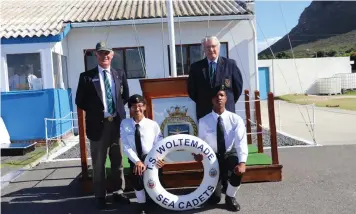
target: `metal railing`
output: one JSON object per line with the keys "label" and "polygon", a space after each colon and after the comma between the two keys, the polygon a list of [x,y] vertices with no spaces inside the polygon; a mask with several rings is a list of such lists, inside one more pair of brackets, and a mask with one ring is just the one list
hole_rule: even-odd
{"label": "metal railing", "polygon": [[[49,142],[54,140],[58,142],[58,141],[62,139],[62,137],[70,133],[74,134],[74,129],[76,129],[79,127],[75,125],[75,121],[77,121],[77,112],[72,112],[72,111],[65,116],[61,118],[46,118],[44,119],[45,125],[45,136],[46,152],[47,158],[49,157],[50,153],[50,147]],[[52,137],[49,137],[48,126],[48,122],[52,120],[55,127],[55,130],[58,123],[58,122],[65,121],[72,121],[71,123],[71,127],[67,130],[63,132],[62,133]],[[51,127],[51,133],[53,133],[53,124]],[[61,125],[61,123],[58,124]]]}

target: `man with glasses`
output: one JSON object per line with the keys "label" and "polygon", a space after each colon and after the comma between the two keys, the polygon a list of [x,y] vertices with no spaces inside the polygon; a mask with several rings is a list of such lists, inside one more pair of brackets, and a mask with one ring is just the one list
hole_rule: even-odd
{"label": "man with glasses", "polygon": [[[128,102],[128,106],[130,110],[130,114],[132,118],[123,120],[121,124],[120,129],[124,150],[125,154],[129,157],[130,169],[132,173],[132,182],[136,197],[139,204],[140,214],[146,214],[149,203],[146,203],[146,193],[144,189],[143,178],[143,174],[146,169],[144,162],[147,155],[157,142],[163,139],[160,128],[157,122],[147,118],[143,115],[146,109],[146,100],[140,95],[135,94],[130,97]],[[164,166],[164,161],[157,159],[157,167],[160,169]],[[163,173],[159,169],[159,174]]]}
{"label": "man with glasses", "polygon": [[122,70],[116,70],[111,67],[111,62],[113,58],[114,54],[113,50],[106,45],[105,42],[101,42],[96,45],[96,54],[98,66],[91,70],[81,73],[80,76],[76,96],[76,105],[80,108],[85,111],[86,127],[86,132],[87,136],[90,141],[90,146],[93,170],[93,186],[96,202],[99,209],[106,208],[106,185],[105,164],[108,151],[111,164],[111,175],[113,191],[113,200],[125,204],[129,204],[130,200],[124,195],[125,183],[122,159],[122,146],[120,140],[120,124],[122,120],[126,118],[126,113],[124,107],[128,100],[129,96],[129,90],[125,72]]}
{"label": "man with glasses", "polygon": [[220,50],[220,43],[216,36],[211,36],[203,39],[201,43],[206,57],[203,59],[194,63],[190,67],[188,82],[188,92],[189,96],[196,104],[196,115],[198,120],[212,111],[211,94],[212,89],[216,86],[225,85],[227,94],[227,98],[226,109],[232,112],[235,112],[235,104],[239,98],[242,92],[243,81],[241,73],[234,60],[219,56]]}

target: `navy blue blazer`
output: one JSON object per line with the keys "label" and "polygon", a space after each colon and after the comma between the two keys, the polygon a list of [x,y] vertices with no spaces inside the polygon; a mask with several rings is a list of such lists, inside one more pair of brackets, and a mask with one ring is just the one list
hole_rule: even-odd
{"label": "navy blue blazer", "polygon": [[188,92],[189,96],[196,104],[196,115],[198,120],[206,115],[212,111],[212,88],[220,85],[224,85],[227,89],[227,99],[226,108],[228,111],[235,112],[235,104],[239,98],[242,92],[243,82],[242,76],[240,71],[236,64],[235,60],[219,56],[216,68],[215,75],[213,83],[213,87],[210,83],[209,72],[209,67],[207,58],[205,58],[192,64],[190,68],[188,80]]}
{"label": "navy blue blazer", "polygon": [[[104,107],[99,77],[99,71],[97,66],[96,68],[87,71],[80,74],[76,95],[75,101],[77,106],[85,111],[86,132],[88,139],[96,141],[99,140],[102,134],[103,127],[104,111]],[[128,101],[129,97],[129,89],[125,72],[122,70],[114,70],[112,67],[111,70],[112,76],[115,83],[116,93],[116,106],[117,116],[116,121],[118,125],[118,131],[117,129],[118,138],[120,135],[120,124],[122,120],[126,118],[126,114],[124,106]]]}

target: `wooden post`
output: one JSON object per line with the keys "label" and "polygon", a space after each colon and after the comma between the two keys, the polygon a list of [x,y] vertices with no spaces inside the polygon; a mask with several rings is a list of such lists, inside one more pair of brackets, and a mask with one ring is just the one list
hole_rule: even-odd
{"label": "wooden post", "polygon": [[255,107],[256,117],[257,133],[258,149],[258,153],[263,153],[263,141],[262,126],[261,113],[260,100],[260,96],[259,91],[256,90],[255,93]]}
{"label": "wooden post", "polygon": [[274,96],[272,92],[269,92],[268,97],[268,107],[269,119],[270,135],[271,147],[272,159],[272,163],[275,164],[279,164],[278,156],[277,135],[275,119],[274,99]]}
{"label": "wooden post", "polygon": [[251,125],[250,108],[250,107],[249,90],[245,90],[245,105],[246,121],[247,137],[248,144],[252,144]]}
{"label": "wooden post", "polygon": [[81,163],[82,173],[82,177],[84,185],[85,190],[87,190],[87,182],[89,181],[88,168],[87,158],[86,143],[85,123],[84,111],[78,107],[77,109],[78,121],[79,137],[80,151]]}

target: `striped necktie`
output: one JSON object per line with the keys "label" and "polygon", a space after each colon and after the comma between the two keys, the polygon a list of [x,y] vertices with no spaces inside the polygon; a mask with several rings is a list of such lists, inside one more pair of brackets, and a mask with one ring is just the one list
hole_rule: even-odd
{"label": "striped necktie", "polygon": [[113,98],[111,88],[110,82],[108,77],[109,73],[107,70],[103,70],[104,74],[104,82],[106,95],[107,103],[108,113],[112,115],[114,114],[115,107],[114,106]]}

